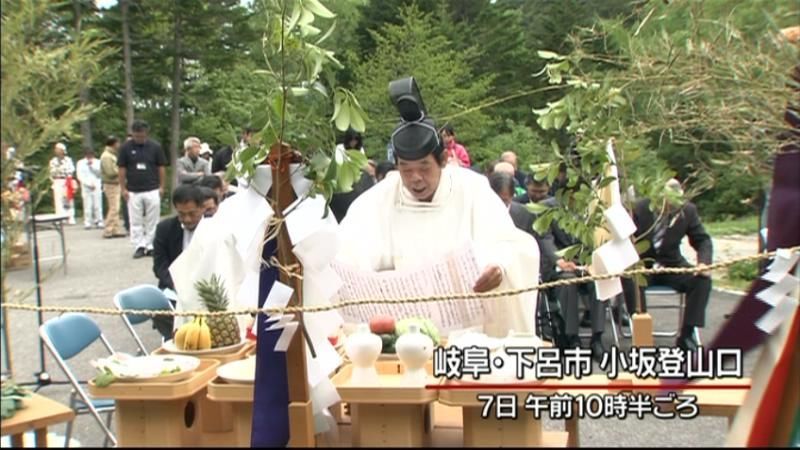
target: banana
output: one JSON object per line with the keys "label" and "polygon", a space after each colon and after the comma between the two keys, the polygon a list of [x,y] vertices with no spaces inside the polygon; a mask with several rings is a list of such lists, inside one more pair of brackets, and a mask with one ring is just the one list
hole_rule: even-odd
{"label": "banana", "polygon": [[187,323],[178,328],[174,338],[174,342],[177,348],[181,350],[185,349],[186,338],[188,331],[191,326],[191,323]]}
{"label": "banana", "polygon": [[212,344],[210,329],[206,322],[201,318],[198,327],[199,325],[199,333],[197,347],[198,350],[203,350],[210,349]]}
{"label": "banana", "polygon": [[184,350],[196,350],[199,334],[200,329],[197,323],[197,318],[191,324],[191,326],[187,332]]}

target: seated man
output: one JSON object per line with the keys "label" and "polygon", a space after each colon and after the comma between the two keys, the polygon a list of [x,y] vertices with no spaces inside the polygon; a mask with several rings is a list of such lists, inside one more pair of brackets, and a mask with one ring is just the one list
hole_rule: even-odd
{"label": "seated man", "polygon": [[353,201],[369,189],[375,184],[375,179],[369,174],[367,170],[362,170],[359,180],[353,184],[352,189],[348,192],[333,193],[329,206],[337,221],[341,222],[344,218]]}
{"label": "seated man", "polygon": [[550,189],[546,180],[536,180],[533,175],[527,175],[525,179],[525,192],[519,195],[515,196],[513,200],[516,202],[524,204],[541,202],[551,197],[553,202],[556,200],[548,195]]}
{"label": "seated man", "polygon": [[[192,184],[182,184],[175,188],[172,195],[172,201],[178,214],[177,216],[164,219],[157,225],[154,241],[154,248],[153,271],[158,280],[158,286],[161,290],[168,288],[174,291],[175,287],[169,271],[169,267],[189,244],[193,233],[203,216],[205,210],[203,205],[206,199],[200,187]],[[168,340],[171,336],[173,327],[173,318],[169,316],[156,316],[153,321],[155,326]]]}
{"label": "seated man", "polygon": [[[579,334],[579,328],[586,319],[593,330],[589,346],[595,359],[599,360],[605,351],[602,341],[602,337],[605,327],[605,304],[597,300],[593,282],[554,287],[551,291],[553,296],[558,299],[565,322],[564,332],[566,336],[567,346],[571,348],[582,346]],[[575,263],[555,255],[554,250],[551,264],[548,268],[542,267],[542,280],[547,282],[557,280],[581,277],[587,275],[580,271]],[[549,186],[546,180],[537,180],[532,176],[528,176],[526,182],[527,192],[524,199],[520,199],[525,203],[532,202],[539,203],[551,207],[557,206],[555,198],[548,196]],[[551,224],[549,233],[552,237],[552,244],[557,252],[578,243],[577,239],[564,232],[554,220]],[[583,320],[579,319],[580,299],[583,298],[586,309]]]}
{"label": "seated man", "polygon": [[222,177],[218,175],[214,174],[210,174],[202,177],[195,182],[198,186],[209,188],[214,191],[217,195],[218,202],[222,202],[225,198],[225,189]]}
{"label": "seated man", "polygon": [[[650,248],[640,257],[656,262],[648,262],[646,267],[692,267],[682,254],[680,248],[682,239],[688,235],[690,245],[696,250],[698,264],[712,264],[713,247],[711,238],[706,232],[701,222],[695,205],[688,201],[679,202],[667,200],[663,214],[657,217],[651,209],[649,199],[642,199],[635,204],[633,218],[637,228],[636,237],[651,242]],[[681,331],[676,343],[677,347],[687,350],[696,349],[698,345],[694,338],[694,327],[703,327],[705,322],[705,310],[708,303],[711,290],[710,273],[698,272],[694,274],[656,274],[647,277],[647,286],[659,285],[667,286],[686,294],[686,304]],[[635,311],[636,289],[633,280],[624,277],[622,281],[627,308],[632,315]],[[680,184],[677,180],[671,179],[664,188],[674,191],[674,198],[681,198],[683,194]],[[642,312],[646,311],[644,287],[640,287],[640,293]],[[656,206],[656,211],[661,211],[660,207]]]}
{"label": "seated man", "polygon": [[219,198],[218,193],[211,189],[203,186],[198,186],[202,193],[204,201],[202,205],[203,209],[203,217],[213,217],[216,212],[217,212],[219,204]]}
{"label": "seated man", "polygon": [[[398,170],[389,172],[385,179],[355,199],[340,226],[340,250],[336,259],[362,269],[375,271],[412,269],[438,259],[470,242],[484,265],[480,275],[471,288],[475,292],[487,292],[498,288],[503,290],[533,286],[537,281],[530,272],[539,266],[538,247],[531,236],[521,232],[515,227],[501,200],[493,193],[486,179],[471,171],[448,167],[446,149],[431,118],[402,121],[391,136]],[[531,334],[534,330],[536,303],[535,291],[523,294],[492,300],[493,315],[485,319],[482,330],[490,336],[503,337],[511,330]]]}

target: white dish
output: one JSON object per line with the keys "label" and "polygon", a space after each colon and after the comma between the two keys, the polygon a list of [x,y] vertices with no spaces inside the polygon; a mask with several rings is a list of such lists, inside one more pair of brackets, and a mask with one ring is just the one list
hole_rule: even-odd
{"label": "white dish", "polygon": [[163,382],[176,381],[188,378],[200,364],[200,360],[194,357],[182,355],[154,355],[135,357],[121,353],[117,353],[109,357],[91,361],[92,365],[100,371],[110,370],[114,376],[116,381],[131,382],[156,381]]}
{"label": "white dish", "polygon": [[256,359],[254,355],[245,359],[230,362],[221,366],[217,370],[217,376],[230,383],[249,384],[254,384],[256,365]]}
{"label": "white dish", "polygon": [[236,344],[211,349],[201,350],[179,350],[172,339],[162,344],[162,348],[165,352],[182,355],[210,355],[234,353],[243,347],[247,342],[247,340],[243,340]]}
{"label": "white dish", "polygon": [[453,338],[448,338],[448,346],[453,346],[462,349],[474,346],[476,347],[487,348],[492,352],[498,349],[502,346],[502,340],[497,338],[490,337],[483,333],[479,333],[470,331]]}
{"label": "white dish", "polygon": [[502,340],[502,344],[504,348],[513,347],[538,348],[542,346],[542,341],[539,337],[534,334],[515,333],[510,335]]}

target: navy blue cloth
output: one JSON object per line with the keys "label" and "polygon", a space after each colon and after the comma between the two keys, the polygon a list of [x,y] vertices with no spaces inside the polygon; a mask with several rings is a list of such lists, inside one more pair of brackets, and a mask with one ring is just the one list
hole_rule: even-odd
{"label": "navy blue cloth", "polygon": [[[276,352],[274,348],[283,330],[265,331],[267,316],[259,313],[256,320],[257,333],[256,372],[255,377],[251,440],[251,447],[285,447],[289,440],[289,402],[286,352]],[[259,307],[263,306],[269,292],[279,276],[277,269],[272,267],[262,267],[259,277]],[[267,262],[273,255],[277,256],[277,243],[274,238],[264,245],[263,257]]]}

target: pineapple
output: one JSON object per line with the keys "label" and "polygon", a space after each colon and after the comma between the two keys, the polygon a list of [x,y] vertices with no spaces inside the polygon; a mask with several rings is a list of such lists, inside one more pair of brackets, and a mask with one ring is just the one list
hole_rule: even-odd
{"label": "pineapple", "polygon": [[[230,316],[208,316],[206,321],[211,333],[211,348],[217,348],[236,344],[241,341],[240,330],[236,316]],[[195,283],[195,287],[202,302],[210,312],[221,311],[227,310],[229,301],[228,303],[227,293],[220,278],[215,274],[212,275],[208,281],[200,280]]]}

